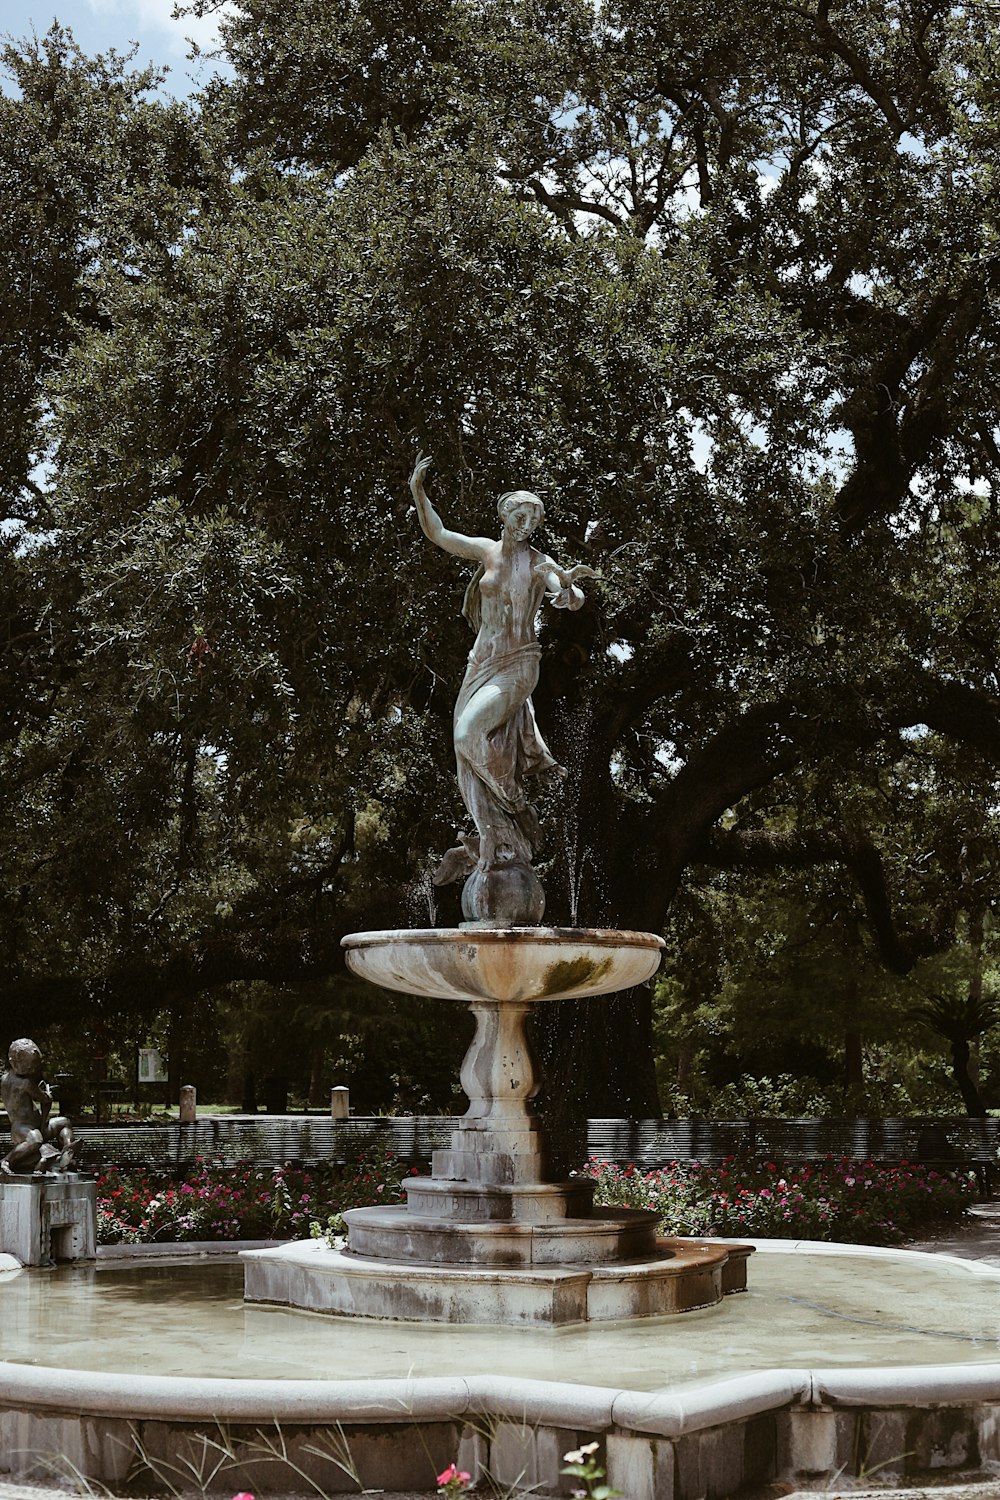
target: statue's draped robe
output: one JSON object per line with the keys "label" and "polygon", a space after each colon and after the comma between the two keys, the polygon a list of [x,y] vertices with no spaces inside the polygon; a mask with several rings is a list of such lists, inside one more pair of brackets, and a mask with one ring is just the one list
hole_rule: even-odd
{"label": "statue's draped robe", "polygon": [[[463,840],[471,864],[473,851],[480,869],[492,868],[498,862],[531,864],[538,823],[524,787],[528,777],[559,768],[538,730],[530,696],[538,681],[541,649],[536,639],[514,645],[497,636],[473,648],[455,707],[455,726],[476,694],[488,686],[500,693],[500,724],[486,733],[456,741],[457,776],[463,800],[479,832],[478,852],[474,840]],[[480,587],[484,571],[480,567],[471,581],[466,593],[463,614],[478,633],[481,619]],[[532,615],[536,613],[546,592],[543,580],[538,580]]]}
{"label": "statue's draped robe", "polygon": [[525,778],[557,766],[537,728],[530,695],[538,681],[541,648],[536,642],[478,660],[471,656],[456,705],[455,722],[476,693],[488,685],[500,691],[506,712],[500,726],[455,748],[460,792],[480,834],[479,867],[490,868],[499,860],[530,864],[537,831],[536,818],[526,798]]}

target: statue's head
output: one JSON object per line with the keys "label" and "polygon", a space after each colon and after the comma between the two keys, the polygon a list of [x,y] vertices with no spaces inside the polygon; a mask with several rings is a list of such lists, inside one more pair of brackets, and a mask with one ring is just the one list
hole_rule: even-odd
{"label": "statue's head", "polygon": [[537,528],[545,517],[544,505],[538,496],[531,492],[520,490],[503,493],[498,500],[498,513],[506,529],[518,540],[523,540]]}
{"label": "statue's head", "polygon": [[10,1046],[8,1056],[11,1069],[15,1072],[24,1076],[41,1075],[41,1056],[40,1049],[32,1040],[25,1038],[15,1040]]}

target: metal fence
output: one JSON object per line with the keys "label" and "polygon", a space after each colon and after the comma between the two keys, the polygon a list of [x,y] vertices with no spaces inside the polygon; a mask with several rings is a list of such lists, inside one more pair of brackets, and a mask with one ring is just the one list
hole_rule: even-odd
{"label": "metal fence", "polygon": [[[993,1118],[928,1117],[872,1119],[639,1120],[593,1119],[587,1122],[585,1148],[581,1131],[576,1155],[652,1168],[676,1161],[716,1164],[728,1158],[790,1165],[831,1156],[888,1163],[905,1161],[936,1166],[969,1166],[987,1170],[996,1166],[1000,1121]],[[355,1117],[342,1122],[319,1116],[259,1116],[207,1116],[190,1123],[80,1128],[81,1156],[85,1164],[147,1165],[153,1167],[187,1166],[201,1160],[231,1164],[244,1161],[271,1163],[342,1160],[376,1142],[406,1161],[427,1161],[434,1149],[447,1146],[459,1120],[452,1117]]]}

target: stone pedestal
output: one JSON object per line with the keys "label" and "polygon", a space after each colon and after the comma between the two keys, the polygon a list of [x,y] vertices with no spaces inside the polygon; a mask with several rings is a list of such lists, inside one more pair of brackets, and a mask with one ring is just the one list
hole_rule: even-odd
{"label": "stone pedestal", "polygon": [[429,1264],[522,1267],[542,1265],[587,1266],[648,1257],[655,1253],[656,1214],[629,1210],[597,1215],[592,1208],[594,1184],[584,1179],[552,1182],[548,1176],[544,1135],[531,1107],[541,1079],[526,1033],[528,1001],[479,999],[469,1005],[478,1025],[460,1074],[470,1104],[448,1148],[432,1153],[432,1176],[406,1182],[407,1209],[386,1208],[354,1210],[345,1215],[352,1254]]}
{"label": "stone pedestal", "polygon": [[647,1260],[575,1267],[551,1263],[525,1266],[436,1264],[432,1261],[395,1262],[326,1248],[321,1242],[310,1240],[265,1250],[243,1252],[246,1301],[287,1306],[320,1313],[375,1319],[545,1328],[679,1314],[718,1303],[724,1295],[745,1290],[748,1247],[696,1241],[660,1240]]}
{"label": "stone pedestal", "polygon": [[662,941],[652,934],[599,930],[465,928],[351,935],[343,940],[351,970],[387,988],[466,1001],[476,1018],[476,1032],[460,1074],[470,1104],[447,1149],[433,1152],[431,1176],[405,1182],[407,1205],[347,1211],[348,1250],[337,1252],[314,1243],[247,1254],[245,1258],[245,1298],[369,1318],[559,1326],[569,1323],[667,1315],[709,1305],[745,1285],[745,1248],[657,1240],[657,1214],[643,1210],[594,1210],[594,1184],[586,1179],[554,1180],[548,1168],[545,1138],[532,1106],[541,1082],[525,1026],[531,1004],[613,991],[641,982],[656,972]]}
{"label": "stone pedestal", "polygon": [[0,1178],[0,1252],[11,1254],[24,1266],[47,1265],[55,1261],[88,1260],[96,1258],[96,1184],[94,1180],[74,1173],[60,1173],[36,1177],[21,1175]]}

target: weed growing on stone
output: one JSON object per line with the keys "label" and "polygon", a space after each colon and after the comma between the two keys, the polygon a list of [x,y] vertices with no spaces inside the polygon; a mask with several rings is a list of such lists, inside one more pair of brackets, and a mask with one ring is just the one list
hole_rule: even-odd
{"label": "weed growing on stone", "polygon": [[[278,1493],[314,1493],[322,1500],[343,1491],[345,1478],[355,1493],[363,1489],[344,1429],[338,1422],[323,1427],[310,1442],[290,1439],[277,1421],[271,1426],[240,1430],[238,1436],[220,1421],[213,1432],[192,1430],[180,1443],[174,1441],[152,1447],[136,1424],[129,1424],[129,1443],[133,1456],[129,1487],[139,1484],[181,1500],[196,1496],[203,1500],[222,1489],[220,1478],[230,1472],[236,1479],[262,1473],[274,1475]],[[240,1490],[232,1500],[254,1500],[252,1492]],[[329,1476],[326,1482],[315,1475],[317,1466]]]}

